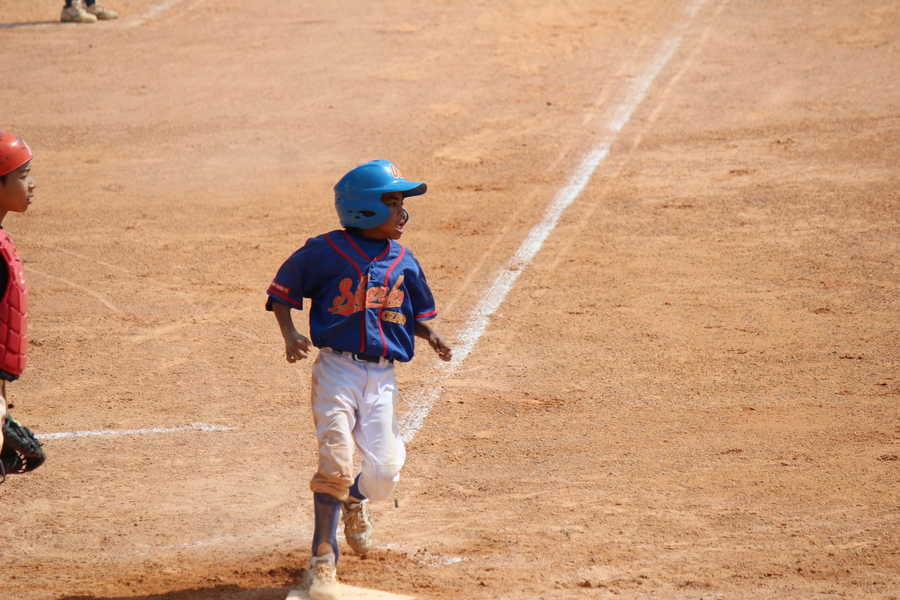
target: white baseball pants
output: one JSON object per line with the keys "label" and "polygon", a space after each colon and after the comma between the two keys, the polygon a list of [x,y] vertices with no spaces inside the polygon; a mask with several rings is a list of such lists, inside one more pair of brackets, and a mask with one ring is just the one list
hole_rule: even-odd
{"label": "white baseball pants", "polygon": [[399,474],[406,457],[405,447],[400,435],[396,415],[396,400],[397,388],[393,364],[385,360],[378,363],[358,362],[347,355],[322,348],[312,367],[311,403],[319,447],[318,471],[312,478],[310,486],[313,492],[329,494],[343,501],[347,500],[350,487],[353,483],[353,454],[355,445],[361,456],[359,491],[371,501],[383,500],[389,497],[399,479]]}

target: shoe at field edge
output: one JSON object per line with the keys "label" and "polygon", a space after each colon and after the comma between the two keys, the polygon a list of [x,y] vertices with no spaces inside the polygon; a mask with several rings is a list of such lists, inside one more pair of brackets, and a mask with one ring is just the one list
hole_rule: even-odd
{"label": "shoe at field edge", "polygon": [[311,600],[340,600],[341,596],[340,587],[336,577],[336,571],[335,556],[334,553],[319,557],[312,557],[310,562],[309,581],[309,595]]}
{"label": "shoe at field edge", "polygon": [[110,20],[118,18],[118,13],[110,9],[105,8],[96,4],[86,7],[86,11],[93,15],[100,20]]}
{"label": "shoe at field edge", "polygon": [[344,502],[342,508],[342,517],[345,537],[348,544],[354,552],[361,555],[367,553],[374,545],[374,526],[368,508],[368,499],[360,502]]}
{"label": "shoe at field edge", "polygon": [[86,11],[83,6],[81,0],[74,0],[70,6],[63,8],[61,15],[61,21],[64,22],[89,23],[95,22],[98,20],[96,16]]}

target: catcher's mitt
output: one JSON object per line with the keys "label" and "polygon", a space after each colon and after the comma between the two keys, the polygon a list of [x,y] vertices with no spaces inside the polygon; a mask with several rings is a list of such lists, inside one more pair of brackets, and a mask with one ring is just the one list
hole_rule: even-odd
{"label": "catcher's mitt", "polygon": [[3,445],[0,454],[0,464],[3,470],[2,475],[26,473],[37,468],[47,459],[40,442],[31,430],[22,425],[8,413],[2,425],[3,435]]}

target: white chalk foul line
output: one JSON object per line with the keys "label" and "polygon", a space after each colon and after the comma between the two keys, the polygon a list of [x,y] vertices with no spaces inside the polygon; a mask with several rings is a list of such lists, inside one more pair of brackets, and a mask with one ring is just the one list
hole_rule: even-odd
{"label": "white chalk foul line", "polygon": [[203,423],[193,423],[193,424],[171,428],[155,428],[124,430],[105,430],[68,432],[40,434],[35,437],[41,440],[100,436],[142,435],[151,434],[159,434],[180,432],[187,431],[227,431],[232,429],[231,427],[210,425]]}
{"label": "white chalk foul line", "polygon": [[407,443],[412,440],[442,392],[441,382],[452,374],[471,352],[488,326],[491,317],[503,302],[521,273],[528,266],[558,222],[564,212],[584,189],[595,171],[608,155],[613,141],[631,118],[654,82],[681,44],[684,30],[696,15],[705,0],[693,0],[687,8],[688,18],[675,27],[675,33],[662,43],[642,74],[636,78],[622,103],[618,105],[606,126],[606,132],[601,136],[545,211],[542,221],[535,226],[474,308],[460,337],[460,344],[454,351],[454,359],[443,367],[444,373],[434,377],[428,390],[409,400],[410,408],[400,424],[402,438]]}
{"label": "white chalk foul line", "polygon": [[151,5],[144,13],[133,18],[125,23],[126,25],[134,27],[139,26],[146,22],[155,18],[172,8],[183,0],[163,0],[165,1]]}

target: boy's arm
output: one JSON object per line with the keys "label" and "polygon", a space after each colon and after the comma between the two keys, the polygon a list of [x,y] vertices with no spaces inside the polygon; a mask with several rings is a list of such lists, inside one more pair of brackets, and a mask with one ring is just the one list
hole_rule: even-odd
{"label": "boy's arm", "polygon": [[439,333],[430,325],[428,321],[416,321],[414,328],[415,336],[425,339],[431,346],[442,360],[449,361],[452,359],[452,350]]}
{"label": "boy's arm", "polygon": [[285,340],[286,358],[288,362],[293,363],[307,357],[309,351],[312,347],[311,341],[297,331],[294,325],[290,311],[292,307],[277,301],[272,301],[272,308],[284,339]]}

